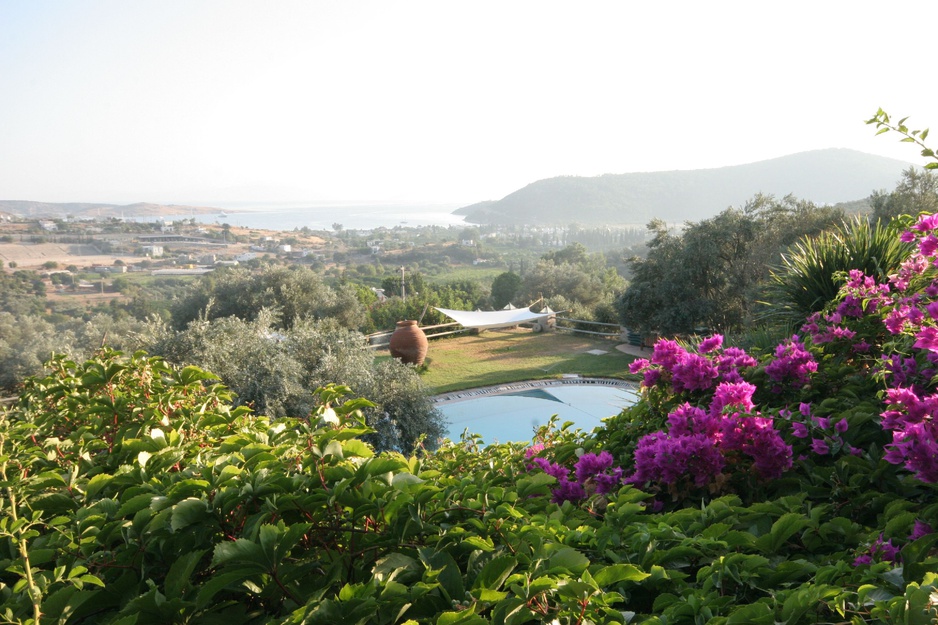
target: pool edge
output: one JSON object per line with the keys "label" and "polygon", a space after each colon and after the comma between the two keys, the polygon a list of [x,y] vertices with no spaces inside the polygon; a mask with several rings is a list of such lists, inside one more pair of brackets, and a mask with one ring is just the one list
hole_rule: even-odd
{"label": "pool edge", "polygon": [[520,390],[561,386],[566,385],[589,386],[605,386],[623,388],[638,392],[640,388],[637,382],[612,378],[578,377],[560,378],[514,382],[458,391],[431,396],[430,399],[434,406],[441,405],[488,396],[495,396]]}

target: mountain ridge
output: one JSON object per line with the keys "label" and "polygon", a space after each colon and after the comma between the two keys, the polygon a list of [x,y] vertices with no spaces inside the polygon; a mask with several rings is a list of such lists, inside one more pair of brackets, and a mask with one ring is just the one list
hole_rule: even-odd
{"label": "mountain ridge", "polygon": [[499,200],[481,202],[457,209],[454,213],[465,216],[467,222],[482,224],[568,224],[572,222],[584,224],[644,224],[656,217],[672,223],[710,218],[730,206],[741,206],[759,192],[782,197],[790,194],[820,204],[836,204],[866,198],[875,190],[894,188],[904,170],[916,164],[844,148],[832,148],[803,152],[752,163],[707,169],[607,174],[593,177],[561,176],[535,181]]}

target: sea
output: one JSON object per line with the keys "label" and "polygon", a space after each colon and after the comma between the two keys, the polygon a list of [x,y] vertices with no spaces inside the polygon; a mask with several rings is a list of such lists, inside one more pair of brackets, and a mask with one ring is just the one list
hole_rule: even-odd
{"label": "sea", "polygon": [[218,213],[182,214],[164,217],[165,220],[192,218],[201,223],[227,223],[234,226],[282,231],[290,231],[306,227],[315,230],[333,230],[335,225],[340,225],[343,230],[370,230],[382,227],[460,226],[466,224],[464,217],[452,214],[454,210],[466,204],[455,203],[423,204],[408,203],[394,204],[359,203],[325,204],[235,204],[227,203],[221,206]]}

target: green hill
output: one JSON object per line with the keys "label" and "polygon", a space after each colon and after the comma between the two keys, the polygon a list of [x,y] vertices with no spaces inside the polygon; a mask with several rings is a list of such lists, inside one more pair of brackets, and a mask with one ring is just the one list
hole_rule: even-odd
{"label": "green hill", "polygon": [[781,197],[789,194],[821,204],[834,204],[859,200],[878,189],[892,189],[910,163],[847,149],[827,149],[805,152],[750,164],[712,169],[614,174],[591,177],[564,176],[536,181],[500,200],[483,202],[458,209],[455,213],[464,215],[470,223],[523,224],[547,223],[552,224],[644,224],[654,218],[675,222],[708,218],[731,206],[741,206],[757,192]]}

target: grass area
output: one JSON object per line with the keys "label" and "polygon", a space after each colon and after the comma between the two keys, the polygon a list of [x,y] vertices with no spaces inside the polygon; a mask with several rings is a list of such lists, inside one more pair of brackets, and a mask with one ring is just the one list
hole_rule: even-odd
{"label": "grass area", "polygon": [[[583,376],[621,378],[629,377],[628,365],[635,357],[615,350],[616,343],[606,340],[585,338],[559,333],[534,333],[527,329],[487,331],[477,335],[466,335],[430,341],[425,371],[421,377],[435,394],[526,380],[556,378],[564,374],[576,373]],[[589,354],[589,350],[603,350],[608,353],[599,355]]]}
{"label": "grass area", "polygon": [[442,285],[449,282],[462,281],[479,281],[489,283],[496,277],[508,269],[502,268],[497,268],[482,266],[455,266],[436,274],[426,277],[427,281],[436,285]]}

